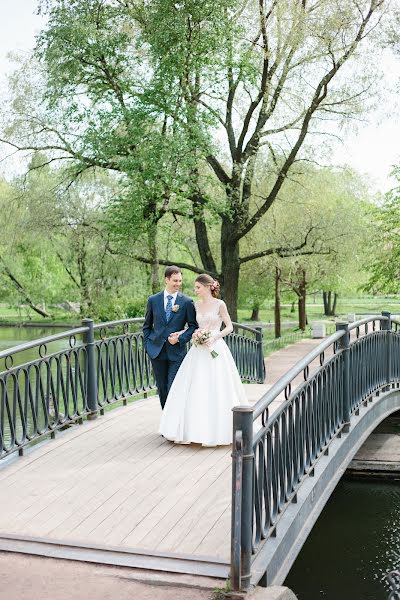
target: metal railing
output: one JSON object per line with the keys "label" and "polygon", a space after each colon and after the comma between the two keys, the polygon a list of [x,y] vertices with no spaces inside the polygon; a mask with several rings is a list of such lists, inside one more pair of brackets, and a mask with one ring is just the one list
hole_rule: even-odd
{"label": "metal railing", "polygon": [[265,365],[263,351],[262,330],[261,326],[253,328],[233,322],[234,330],[230,335],[225,338],[227,344],[232,354],[242,380],[246,382],[263,383],[265,380]]}
{"label": "metal railing", "polygon": [[[76,422],[82,423],[84,418],[93,419],[104,412],[107,406],[143,395],[156,388],[151,363],[144,348],[142,328],[143,317],[96,324],[90,319],[84,319],[80,327],[19,345],[0,352],[0,459],[16,451],[22,456],[24,447],[46,436],[55,437],[57,430]],[[262,350],[262,329],[254,329],[234,323],[234,331],[227,339],[243,381],[262,382],[265,377]],[[55,344],[65,343],[65,348],[54,348]]]}
{"label": "metal railing", "polygon": [[389,586],[390,591],[388,596],[388,600],[400,600],[400,570],[393,570],[385,575],[385,579],[386,579]]}
{"label": "metal railing", "polygon": [[[349,430],[350,417],[373,395],[400,377],[400,361],[392,359],[393,353],[400,351],[400,323],[391,319],[390,313],[384,313],[350,324],[338,322],[336,332],[324,340],[294,366],[252,407],[234,407],[233,412],[233,465],[231,553],[231,581],[233,590],[248,590],[250,586],[252,563],[268,539],[275,536],[280,519],[292,502],[296,502],[298,490],[308,476],[313,475],[315,466],[328,449],[334,439]],[[277,409],[270,414],[272,402],[281,400]]]}

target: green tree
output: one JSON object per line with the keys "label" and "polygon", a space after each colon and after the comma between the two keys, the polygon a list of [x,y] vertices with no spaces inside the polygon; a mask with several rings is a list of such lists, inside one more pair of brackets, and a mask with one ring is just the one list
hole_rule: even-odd
{"label": "green tree", "polygon": [[[254,249],[265,246],[268,240],[275,249],[273,254],[262,256],[242,266],[246,277],[241,283],[241,298],[251,299],[253,289],[257,289],[260,299],[268,295],[268,290],[275,286],[275,300],[279,295],[279,286],[283,284],[294,292],[298,300],[300,328],[304,329],[306,322],[306,296],[308,289],[327,290],[337,294],[341,291],[357,286],[356,281],[362,281],[360,273],[365,272],[365,250],[372,226],[370,208],[373,204],[368,189],[367,182],[350,170],[327,168],[318,168],[310,165],[293,181],[289,181],[261,225],[255,228],[252,236],[247,240],[245,250],[249,255]],[[306,235],[306,244],[302,247],[302,235]]]}
{"label": "green tree", "polygon": [[[157,280],[157,265],[169,262],[159,257],[156,246],[157,224],[167,215],[193,221],[200,265],[184,262],[180,265],[196,272],[206,271],[221,279],[225,298],[235,319],[241,265],[271,253],[271,243],[250,255],[241,254],[241,245],[270,210],[305,151],[305,142],[310,132],[322,133],[325,118],[342,120],[358,113],[370,89],[367,66],[345,70],[354,58],[360,65],[362,43],[380,20],[385,0],[343,0],[248,2],[230,1],[158,0],[144,3],[138,0],[71,0],[48,0],[41,4],[49,17],[47,28],[40,37],[36,54],[44,71],[44,84],[39,103],[28,100],[29,95],[20,93],[14,107],[13,125],[2,138],[21,150],[51,149],[56,157],[71,160],[76,174],[97,167],[123,174],[125,188],[113,214],[114,230],[133,235],[132,230],[146,233],[149,242],[147,253],[136,253],[137,260],[156,266],[152,279]],[[264,173],[267,155],[268,191],[259,195],[258,181]],[[218,252],[211,250],[215,227],[220,235]],[[210,215],[218,215],[218,223],[210,225]],[[303,235],[302,248],[308,242]]]}
{"label": "green tree", "polygon": [[[397,294],[399,292],[400,272],[400,186],[397,186],[387,193],[382,204],[370,208],[370,218],[374,221],[375,227],[368,244],[367,250],[372,259],[368,269],[369,273],[369,278],[363,287],[364,291],[376,293],[380,292]],[[396,167],[392,173],[400,183],[400,168]]]}

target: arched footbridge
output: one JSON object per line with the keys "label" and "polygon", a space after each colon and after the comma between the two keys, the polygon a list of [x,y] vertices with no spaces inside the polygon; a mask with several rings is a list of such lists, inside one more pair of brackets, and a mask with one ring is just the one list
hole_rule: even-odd
{"label": "arched footbridge", "polygon": [[[279,585],[283,582],[309,533],[346,468],[361,445],[381,421],[400,408],[400,323],[387,313],[350,324],[337,323],[337,331],[296,364],[252,408],[234,408],[231,576],[234,589],[248,590],[251,585]],[[277,410],[271,410],[275,402],[283,394],[284,398]],[[292,391],[293,384],[302,374],[304,381]],[[312,374],[311,367],[317,359],[319,366]]]}
{"label": "arched footbridge", "polygon": [[[233,409],[233,448],[209,448],[173,445],[157,435],[159,408],[151,366],[143,347],[140,318],[94,325],[88,318],[80,327],[0,352],[0,498],[0,550],[212,577],[222,581],[230,576],[232,589],[247,591],[254,585],[281,584],[325,504],[351,459],[376,426],[387,416],[400,408],[400,324],[387,313],[350,324],[337,324],[337,331],[318,345],[280,378],[255,404]],[[261,330],[237,324],[228,341],[244,383],[263,384],[265,377]]]}

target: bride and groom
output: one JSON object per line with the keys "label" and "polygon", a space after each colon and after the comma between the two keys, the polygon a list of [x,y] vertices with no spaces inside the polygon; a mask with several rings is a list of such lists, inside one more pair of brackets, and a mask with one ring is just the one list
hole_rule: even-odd
{"label": "bride and groom", "polygon": [[[159,431],[166,439],[179,443],[198,443],[206,446],[229,445],[232,438],[232,406],[247,403],[246,395],[230,350],[222,338],[234,330],[225,303],[219,299],[219,283],[205,273],[195,279],[194,290],[199,300],[194,303],[191,298],[181,293],[182,275],[179,267],[171,266],[165,269],[165,290],[148,298],[143,332],[145,348],[151,360],[163,411]],[[190,340],[194,342],[187,354],[186,345]]]}

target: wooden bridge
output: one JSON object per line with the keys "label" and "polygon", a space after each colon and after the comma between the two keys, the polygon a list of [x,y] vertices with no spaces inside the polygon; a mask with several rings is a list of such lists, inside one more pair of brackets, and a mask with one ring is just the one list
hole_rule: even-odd
{"label": "wooden bridge", "polygon": [[[234,410],[233,429],[234,447],[205,448],[198,445],[174,445],[157,434],[160,412],[156,395],[128,402],[129,397],[142,392],[151,393],[153,386],[138,332],[108,337],[102,324],[100,339],[95,341],[93,324],[69,334],[69,349],[48,353],[46,344],[58,336],[37,342],[40,359],[15,365],[12,349],[0,354],[6,363],[0,379],[2,386],[0,488],[2,507],[0,515],[0,550],[158,571],[211,577],[220,582],[230,577],[234,589],[248,590],[251,585],[281,584],[306,537],[343,472],[358,448],[383,418],[400,407],[400,364],[397,358],[400,348],[400,323],[385,314],[350,325],[339,325],[336,333],[323,342],[308,340],[280,351],[267,359],[267,380],[262,382],[263,370],[260,333],[245,327],[240,334],[236,331],[229,342],[245,384],[249,402],[255,407],[242,414]],[[75,336],[84,332],[83,345],[76,346]],[[39,441],[49,435],[55,439]],[[99,411],[103,416],[93,419]]]}
{"label": "wooden bridge", "polygon": [[[95,420],[78,419],[64,430],[56,432],[55,439],[24,448],[23,456],[11,454],[0,461],[0,494],[3,502],[0,517],[0,549],[53,557],[215,577],[223,580],[229,577],[231,534],[231,484],[232,470],[231,447],[204,448],[199,445],[174,445],[157,434],[160,415],[158,396],[151,396],[110,410]],[[245,384],[247,396],[251,405],[259,399],[295,360],[317,344],[316,340],[305,340],[294,346],[277,352],[268,359],[268,384]],[[274,403],[277,408],[284,396]]]}

